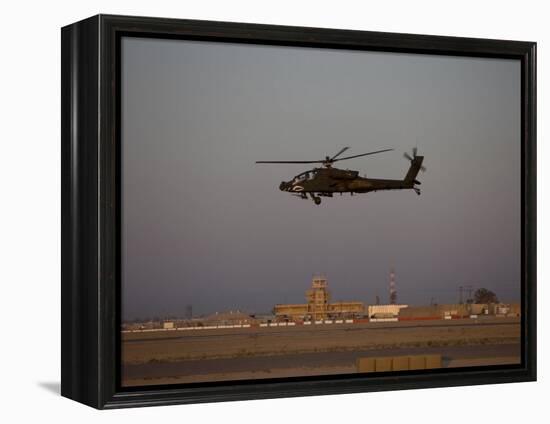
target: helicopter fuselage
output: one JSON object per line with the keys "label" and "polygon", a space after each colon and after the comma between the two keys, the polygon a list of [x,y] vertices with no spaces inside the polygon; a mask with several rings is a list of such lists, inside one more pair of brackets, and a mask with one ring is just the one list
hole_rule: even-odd
{"label": "helicopter fuselage", "polygon": [[308,193],[314,201],[319,196],[331,197],[336,193],[366,193],[375,191],[411,189],[420,195],[420,190],[415,186],[421,183],[415,179],[423,160],[423,156],[417,156],[413,160],[409,171],[404,179],[380,179],[363,177],[359,176],[359,172],[352,170],[346,170],[330,167],[322,168],[318,168],[298,174],[290,181],[284,181],[279,185],[280,190],[292,193],[307,199]]}
{"label": "helicopter fuselage", "polygon": [[321,203],[320,196],[331,197],[336,193],[351,193],[366,193],[374,191],[412,189],[419,195],[421,190],[415,186],[421,184],[416,178],[420,170],[426,170],[422,165],[424,157],[417,155],[417,150],[413,148],[413,157],[407,154],[403,155],[411,162],[408,171],[403,179],[381,179],[361,177],[358,171],[339,169],[332,166],[334,162],[388,151],[393,149],[382,150],[341,158],[337,157],[349,148],[345,147],[338,152],[335,156],[316,161],[257,161],[257,163],[322,163],[325,167],[318,167],[298,174],[292,180],[280,182],[279,190],[291,193],[304,199],[309,196],[317,205]]}
{"label": "helicopter fuselage", "polygon": [[348,192],[359,193],[364,193],[381,190],[410,189],[414,189],[414,180],[409,182],[402,180],[368,178],[359,176],[357,171],[344,170],[333,168],[319,168],[311,172],[314,176],[310,178],[298,176],[292,180],[287,182],[283,181],[280,185],[280,190],[298,194],[303,193],[318,193],[322,195],[326,193],[344,193]]}

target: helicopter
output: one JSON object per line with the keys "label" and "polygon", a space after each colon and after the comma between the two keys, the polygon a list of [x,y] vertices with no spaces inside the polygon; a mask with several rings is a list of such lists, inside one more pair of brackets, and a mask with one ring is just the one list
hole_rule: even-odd
{"label": "helicopter", "polygon": [[281,191],[289,192],[303,199],[308,199],[308,194],[316,205],[321,205],[321,197],[331,197],[335,194],[351,193],[352,197],[355,193],[365,193],[382,190],[394,190],[411,189],[415,191],[418,196],[422,191],[416,186],[421,184],[416,178],[420,170],[425,171],[426,169],[422,164],[424,157],[417,155],[417,148],[412,148],[412,156],[404,152],[404,157],[411,162],[404,179],[377,179],[358,176],[360,171],[339,169],[332,166],[336,162],[391,151],[395,149],[386,149],[345,157],[339,157],[350,147],[344,147],[332,157],[326,156],[323,160],[303,161],[255,161],[259,164],[308,164],[319,163],[323,166],[302,172],[289,181],[282,181],[279,187]]}

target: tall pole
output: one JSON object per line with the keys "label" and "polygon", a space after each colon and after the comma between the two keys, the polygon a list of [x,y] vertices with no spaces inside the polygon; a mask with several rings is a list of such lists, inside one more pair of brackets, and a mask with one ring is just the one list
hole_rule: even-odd
{"label": "tall pole", "polygon": [[390,271],[389,292],[389,303],[393,305],[397,303],[397,294],[395,282],[395,273],[393,268],[392,267]]}
{"label": "tall pole", "polygon": [[470,303],[473,303],[472,294],[473,290],[473,286],[471,285],[466,286],[466,287],[468,291],[468,297],[467,301]]}

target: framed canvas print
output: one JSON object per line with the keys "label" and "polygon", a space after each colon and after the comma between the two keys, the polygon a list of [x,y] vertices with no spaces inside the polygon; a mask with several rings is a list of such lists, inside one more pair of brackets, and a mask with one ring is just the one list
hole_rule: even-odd
{"label": "framed canvas print", "polygon": [[62,395],[97,408],[105,408],[528,381],[536,379],[535,43],[214,22],[101,15],[62,28]]}

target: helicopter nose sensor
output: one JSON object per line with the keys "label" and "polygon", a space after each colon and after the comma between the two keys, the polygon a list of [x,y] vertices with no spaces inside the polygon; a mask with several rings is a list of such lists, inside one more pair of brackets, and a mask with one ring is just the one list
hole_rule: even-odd
{"label": "helicopter nose sensor", "polygon": [[289,183],[288,183],[284,181],[282,181],[279,187],[281,191],[287,191],[289,187]]}

